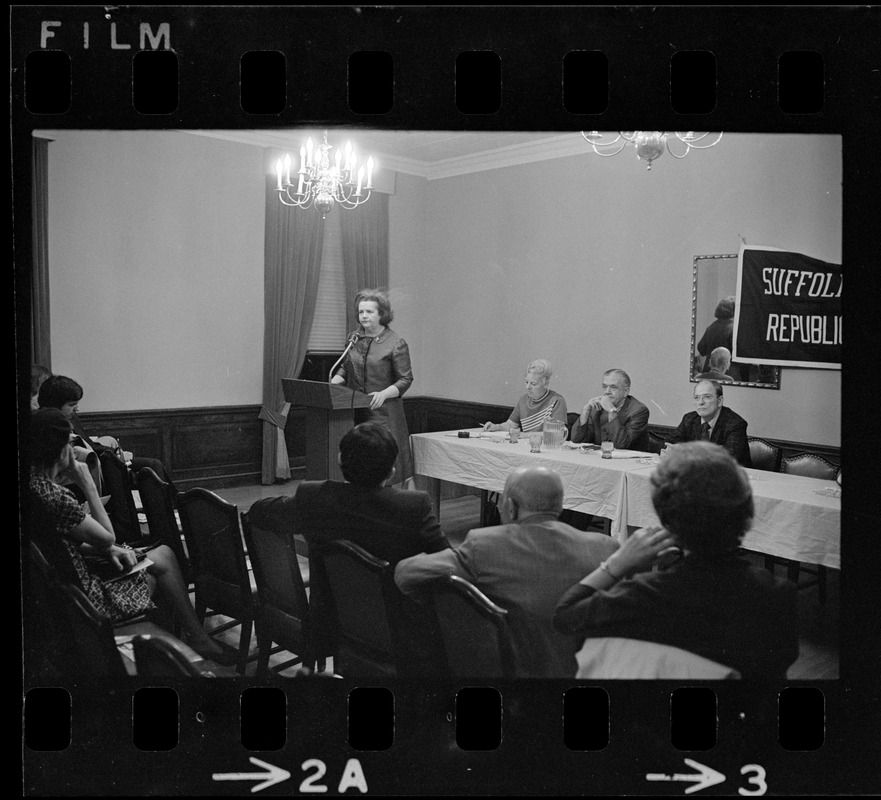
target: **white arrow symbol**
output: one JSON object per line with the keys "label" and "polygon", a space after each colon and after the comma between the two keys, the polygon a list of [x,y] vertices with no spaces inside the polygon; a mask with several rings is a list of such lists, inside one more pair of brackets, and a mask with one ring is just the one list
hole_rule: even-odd
{"label": "white arrow symbol", "polygon": [[698,770],[700,774],[691,773],[687,774],[678,773],[671,775],[652,773],[646,775],[646,780],[653,781],[676,781],[695,782],[695,785],[685,789],[686,794],[693,793],[722,782],[725,780],[725,776],[717,771],[691,759],[685,758],[684,762],[694,769]]}
{"label": "white arrow symbol", "polygon": [[264,768],[268,772],[261,772],[247,773],[243,772],[231,773],[213,773],[212,778],[217,781],[255,780],[262,781],[250,788],[253,793],[290,778],[290,772],[250,756],[249,761],[254,765]]}

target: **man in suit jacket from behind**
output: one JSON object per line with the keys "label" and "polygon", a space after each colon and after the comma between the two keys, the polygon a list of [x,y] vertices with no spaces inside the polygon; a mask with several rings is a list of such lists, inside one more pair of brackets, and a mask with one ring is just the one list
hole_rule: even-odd
{"label": "man in suit jacket from behind", "polygon": [[724,405],[723,389],[720,382],[708,380],[702,380],[695,385],[694,396],[696,410],[685,414],[667,444],[674,445],[678,443],[706,439],[722,446],[744,467],[752,467],[747,434],[747,421]]}
{"label": "man in suit jacket from behind", "polygon": [[[267,498],[256,501],[249,509],[248,516],[259,527],[280,529],[303,535],[313,552],[316,546],[338,539],[348,539],[376,557],[394,564],[403,558],[424,552],[433,553],[450,548],[433,511],[430,496],[424,491],[405,490],[385,485],[394,475],[398,449],[395,438],[388,429],[375,422],[364,422],[346,433],[340,441],[339,462],[345,481],[302,481],[294,495]],[[335,624],[332,620],[330,591],[319,560],[310,557],[310,605],[315,616],[315,628],[326,637],[323,647],[326,652],[333,652],[336,643]]]}
{"label": "man in suit jacket from behind", "polygon": [[452,550],[414,556],[398,563],[394,579],[403,593],[418,598],[425,585],[440,576],[453,574],[468,580],[509,613],[507,618],[514,651],[516,678],[574,678],[577,669],[575,639],[557,632],[552,623],[556,603],[585,567],[595,569],[618,548],[617,542],[603,534],[580,531],[558,520],[563,502],[563,485],[558,472],[543,466],[530,466],[517,469],[508,476],[499,507],[502,525],[469,531],[461,545]]}

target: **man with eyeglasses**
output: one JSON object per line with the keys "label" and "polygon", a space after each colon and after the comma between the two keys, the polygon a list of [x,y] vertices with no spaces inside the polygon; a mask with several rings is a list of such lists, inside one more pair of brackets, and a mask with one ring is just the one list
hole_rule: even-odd
{"label": "man with eyeglasses", "polygon": [[747,436],[747,421],[724,405],[723,390],[722,386],[718,381],[702,380],[696,384],[694,391],[695,410],[684,415],[679,425],[668,442],[668,446],[683,442],[705,440],[721,445],[744,467],[752,467]]}

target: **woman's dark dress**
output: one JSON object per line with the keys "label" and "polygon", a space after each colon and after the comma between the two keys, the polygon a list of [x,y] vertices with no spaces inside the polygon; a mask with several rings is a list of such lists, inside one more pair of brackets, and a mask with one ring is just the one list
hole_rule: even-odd
{"label": "woman's dark dress", "polygon": [[413,381],[409,350],[407,342],[390,328],[386,328],[379,336],[359,339],[336,374],[344,379],[347,387],[366,393],[381,391],[392,385],[396,386],[400,393],[399,397],[386,400],[378,409],[357,409],[355,417],[356,424],[368,420],[377,422],[388,428],[394,436],[399,448],[399,455],[395,465],[394,484],[414,475],[412,456],[409,441],[409,432],[404,412],[402,397]]}

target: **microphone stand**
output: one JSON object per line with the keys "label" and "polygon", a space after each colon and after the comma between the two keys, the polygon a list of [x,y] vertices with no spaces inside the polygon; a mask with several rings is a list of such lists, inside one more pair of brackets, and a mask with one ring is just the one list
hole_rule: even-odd
{"label": "microphone stand", "polygon": [[359,334],[355,333],[349,339],[348,344],[343,353],[331,369],[328,376],[328,383],[332,382],[333,375],[337,368],[343,361],[349,352],[358,340],[360,338]]}

